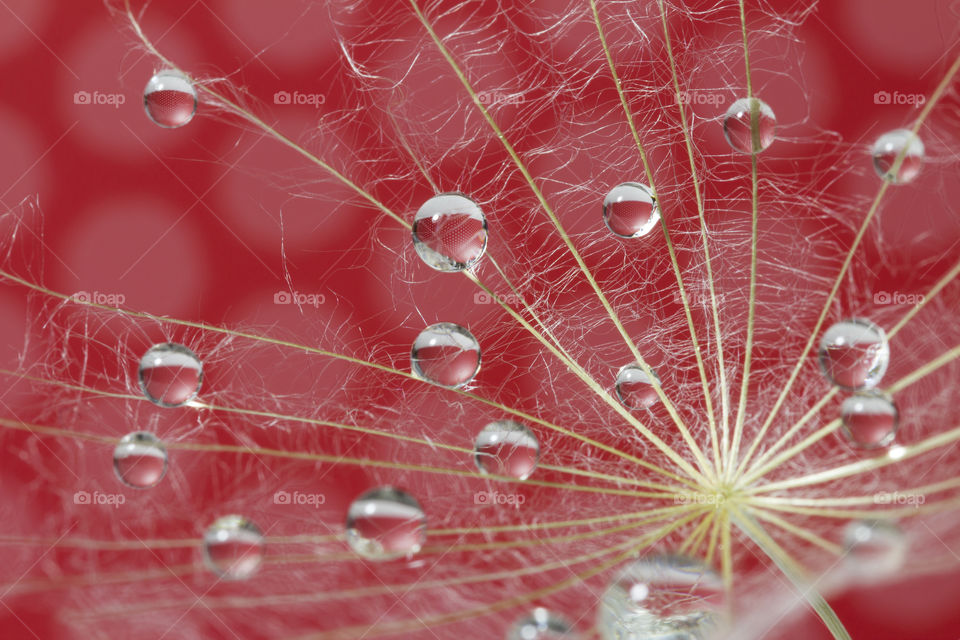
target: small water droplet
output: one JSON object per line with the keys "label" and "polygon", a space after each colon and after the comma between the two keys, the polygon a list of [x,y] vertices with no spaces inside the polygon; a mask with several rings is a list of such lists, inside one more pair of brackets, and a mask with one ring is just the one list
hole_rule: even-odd
{"label": "small water droplet", "polygon": [[640,559],[626,566],[614,579],[604,594],[598,614],[598,627],[603,640],[628,640],[652,638],[694,640],[708,637],[716,630],[723,604],[723,592],[722,581],[714,571],[697,560],[677,555],[665,554]]}
{"label": "small water droplet", "polygon": [[239,515],[228,515],[217,519],[205,533],[203,545],[204,557],[208,567],[216,574],[226,580],[240,580],[247,579],[255,573],[262,561],[264,552],[263,536],[261,531],[254,523]]}
{"label": "small water droplet", "polygon": [[442,322],[427,327],[416,337],[411,352],[412,372],[421,378],[446,387],[456,388],[467,384],[475,377],[480,367],[481,357],[479,344],[475,337],[465,328],[450,322]]}
{"label": "small water droplet", "polygon": [[459,271],[470,268],[479,261],[485,251],[487,242],[487,221],[479,205],[467,196],[459,193],[445,193],[431,197],[415,214],[412,230],[414,247],[421,259],[429,266],[437,270],[446,272]]}
{"label": "small water droplet", "polygon": [[615,187],[605,196],[603,203],[603,220],[609,230],[616,235],[623,238],[636,238],[646,235],[656,226],[660,219],[660,212],[659,205],[648,186],[628,181]]}
{"label": "small water droplet", "polygon": [[351,503],[346,520],[347,540],[354,552],[366,558],[374,560],[385,560],[412,556],[420,550],[426,539],[426,515],[417,500],[404,491],[390,487],[382,487],[366,492]]}
{"label": "small water droplet", "polygon": [[134,432],[123,437],[114,449],[113,460],[114,469],[117,476],[123,483],[131,487],[141,489],[149,488],[157,485],[164,476],[167,468],[167,452],[161,441],[152,434],[147,432]]}
{"label": "small water droplet", "polygon": [[508,420],[503,420],[490,423],[481,430],[475,442],[475,462],[482,472],[494,475],[511,477],[523,480],[529,477],[536,468],[539,457],[539,443],[535,435],[524,425]]}
{"label": "small water droplet", "polygon": [[151,347],[140,360],[138,375],[141,389],[150,401],[160,406],[169,408],[182,406],[195,398],[201,386],[203,375],[201,362],[191,350],[184,346],[173,343],[163,343]]}
{"label": "small water droplet", "polygon": [[822,337],[819,349],[819,362],[824,375],[835,385],[848,390],[856,390],[873,388],[880,382],[886,371],[889,363],[889,345],[884,331],[869,320],[854,318],[835,324],[828,329]]}
{"label": "small water droplet", "polygon": [[[734,150],[744,153],[758,153],[768,148],[775,138],[776,119],[773,110],[764,102],[757,98],[741,98],[733,103],[727,111],[723,122],[724,134],[728,142]],[[754,116],[756,120],[752,126]]]}
{"label": "small water droplet", "polygon": [[895,523],[881,520],[857,520],[849,523],[844,532],[844,544],[847,550],[847,555],[845,559],[846,568],[856,576],[866,578],[894,574],[903,566],[907,549],[907,540],[901,529]]}
{"label": "small water droplet", "polygon": [[538,607],[529,614],[515,623],[507,636],[507,640],[572,640],[574,634],[571,626],[566,620],[544,608]]}
{"label": "small water droplet", "polygon": [[844,431],[848,438],[855,446],[866,449],[885,447],[892,443],[896,435],[899,422],[899,413],[897,407],[886,394],[876,391],[863,391],[848,397],[842,404],[842,423]]}
{"label": "small water droplet", "polygon": [[893,184],[902,184],[912,181],[918,174],[922,165],[925,151],[923,143],[913,132],[907,129],[896,129],[880,136],[874,144],[871,152],[875,170],[882,179]]}
{"label": "small water droplet", "polygon": [[659,387],[661,382],[657,372],[651,369],[653,376],[653,383],[645,371],[639,366],[635,364],[627,364],[619,370],[616,380],[616,392],[621,402],[630,409],[639,409],[650,408],[659,401],[655,386]]}
{"label": "small water droplet", "polygon": [[165,128],[175,128],[183,126],[192,120],[196,112],[198,103],[198,95],[196,89],[187,77],[179,71],[173,70],[165,70],[157,73],[148,82],[144,91],[144,107],[149,118],[156,124]]}

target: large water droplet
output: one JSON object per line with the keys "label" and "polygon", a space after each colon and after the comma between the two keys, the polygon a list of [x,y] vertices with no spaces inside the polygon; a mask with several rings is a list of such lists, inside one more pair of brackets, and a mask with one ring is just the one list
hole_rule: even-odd
{"label": "large water droplet", "polygon": [[651,638],[685,640],[707,638],[716,630],[723,603],[722,581],[716,573],[699,561],[681,556],[667,554],[640,559],[627,566],[616,576],[604,594],[598,614],[598,628],[603,640],[635,640]]}
{"label": "large water droplet", "polygon": [[859,520],[848,523],[844,533],[844,542],[847,552],[845,567],[857,577],[872,578],[896,573],[903,565],[907,549],[907,541],[901,529],[893,522],[877,520]]}
{"label": "large water droplet", "polygon": [[262,561],[264,550],[263,536],[261,531],[254,523],[239,515],[228,515],[217,519],[205,533],[203,545],[204,558],[209,568],[224,579],[231,580],[247,579],[255,573]]}
{"label": "large water droplet", "polygon": [[872,150],[873,165],[877,173],[883,180],[895,184],[900,184],[912,181],[920,171],[923,161],[925,151],[923,143],[913,132],[907,129],[897,129],[881,135],[874,144]]}
{"label": "large water droplet", "polygon": [[889,363],[889,345],[884,331],[872,322],[864,319],[853,318],[835,324],[828,329],[822,337],[819,349],[819,362],[824,375],[835,385],[850,390],[873,388],[880,382],[886,371]]}
{"label": "large water droplet", "polygon": [[416,337],[411,352],[412,373],[424,379],[446,387],[457,388],[469,383],[476,375],[480,366],[481,357],[479,344],[475,337],[465,328],[450,322],[442,322],[427,327]]}
{"label": "large water droplet", "polygon": [[897,407],[886,394],[876,391],[863,391],[848,397],[842,404],[842,423],[844,431],[850,441],[857,447],[868,449],[887,446],[893,442],[898,428],[899,414]]}
{"label": "large water droplet", "polygon": [[414,247],[418,254],[428,266],[444,272],[459,271],[472,267],[483,255],[487,242],[487,221],[478,204],[463,194],[455,193],[443,193],[430,198],[415,214],[412,230]]}
{"label": "large water droplet", "polygon": [[533,433],[524,425],[508,420],[489,423],[479,433],[475,443],[475,462],[482,472],[494,475],[507,476],[523,480],[529,477],[536,468],[539,457],[539,442]]}
{"label": "large water droplet", "polygon": [[621,238],[634,238],[644,236],[656,226],[660,219],[660,212],[659,205],[648,186],[639,183],[627,182],[614,187],[605,197],[603,203],[603,220],[610,231]]}
{"label": "large water droplet", "polygon": [[195,398],[201,385],[203,376],[202,365],[196,355],[189,348],[173,343],[163,343],[151,347],[140,360],[138,375],[141,389],[150,401],[162,407],[177,407],[182,406]]}
{"label": "large water droplet", "polygon": [[726,112],[723,123],[724,134],[728,142],[734,150],[744,153],[756,153],[767,149],[775,138],[776,119],[773,110],[764,102],[757,98],[742,98],[733,103]]}
{"label": "large water droplet", "polygon": [[426,515],[417,500],[404,491],[390,487],[382,487],[368,491],[353,501],[349,507],[346,523],[348,543],[357,554],[372,560],[386,560],[414,555],[420,550],[426,539]]}
{"label": "large water droplet", "polygon": [[190,122],[196,113],[198,102],[198,97],[196,89],[187,77],[177,70],[165,70],[159,72],[149,80],[144,91],[144,107],[149,118],[156,124],[165,128],[175,128],[180,127]]}
{"label": "large water droplet", "polygon": [[167,465],[167,453],[163,443],[152,434],[147,432],[134,432],[123,437],[114,449],[113,460],[114,469],[117,476],[124,484],[134,488],[143,489],[152,487],[159,483],[166,473]]}
{"label": "large water droplet", "polygon": [[627,364],[619,370],[616,380],[616,391],[619,399],[627,407],[633,409],[640,409],[649,408],[659,401],[655,386],[659,387],[661,381],[655,370],[650,369],[653,374],[653,382],[649,376],[640,366],[633,364]]}
{"label": "large water droplet", "polygon": [[571,640],[574,636],[571,625],[561,617],[542,607],[538,607],[529,614],[515,623],[507,636],[507,640]]}

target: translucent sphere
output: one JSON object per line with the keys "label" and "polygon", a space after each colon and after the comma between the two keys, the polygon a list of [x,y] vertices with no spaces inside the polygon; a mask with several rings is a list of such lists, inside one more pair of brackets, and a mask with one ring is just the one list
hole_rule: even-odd
{"label": "translucent sphere", "polygon": [[440,271],[448,272],[466,270],[476,264],[485,252],[487,241],[487,221],[477,202],[460,193],[443,193],[430,198],[415,214],[412,230],[414,248],[423,261],[429,266]]}
{"label": "translucent sphere", "polygon": [[113,464],[116,475],[126,485],[134,488],[143,489],[152,487],[159,483],[166,473],[167,467],[167,452],[161,441],[152,434],[147,432],[134,432],[123,437],[114,449]]}
{"label": "translucent sphere", "polygon": [[603,220],[609,230],[616,235],[623,238],[636,238],[648,234],[658,223],[660,219],[659,205],[654,197],[649,187],[638,183],[628,182],[614,187],[605,197],[603,203]]}
{"label": "translucent sphere", "polygon": [[535,435],[524,425],[508,420],[491,422],[481,430],[476,439],[474,450],[475,463],[482,472],[494,475],[511,477],[522,480],[528,478],[536,468],[539,457],[539,443]]}
{"label": "translucent sphere", "polygon": [[888,367],[890,351],[885,332],[875,324],[867,320],[855,318],[834,324],[824,334],[821,340],[819,350],[819,360],[821,369],[830,382],[839,387],[850,390],[856,390],[873,388],[880,382]]}
{"label": "translucent sphere", "polygon": [[883,180],[895,184],[901,184],[912,181],[919,173],[922,165],[925,152],[923,142],[908,129],[897,129],[881,135],[874,144],[871,152],[874,169]]}
{"label": "translucent sphere", "polygon": [[144,107],[149,118],[156,124],[165,128],[175,128],[183,126],[192,120],[196,112],[198,104],[198,95],[196,89],[187,77],[179,71],[173,70],[165,70],[159,72],[148,81],[144,91]]}
{"label": "translucent sphere", "polygon": [[479,342],[467,329],[453,323],[443,322],[426,327],[415,339],[411,352],[412,372],[419,377],[445,387],[455,388],[463,386],[473,380],[479,370],[481,358]]}
{"label": "translucent sphere", "polygon": [[764,102],[757,98],[742,98],[733,103],[727,111],[723,121],[724,134],[728,142],[734,150],[744,153],[758,153],[768,148],[775,138],[776,118],[772,109]]}
{"label": "translucent sphere", "polygon": [[860,448],[869,449],[888,446],[894,441],[899,423],[899,413],[897,407],[886,394],[876,391],[861,391],[847,398],[842,405],[842,423],[844,432],[851,443]]}
{"label": "translucent sphere", "polygon": [[631,409],[648,409],[660,401],[656,389],[661,382],[656,372],[651,369],[653,376],[652,380],[642,368],[635,364],[628,364],[620,369],[616,378],[616,390],[619,400],[627,407]]}
{"label": "translucent sphere", "polygon": [[348,545],[358,554],[372,560],[386,560],[412,556],[420,550],[426,539],[426,515],[417,500],[404,491],[391,487],[382,487],[368,491],[353,501],[348,510],[346,524]]}
{"label": "translucent sphere", "polygon": [[150,401],[160,406],[169,408],[182,406],[194,399],[199,391],[203,377],[202,364],[195,354],[185,346],[172,343],[163,343],[151,347],[140,360],[138,374],[141,390]]}
{"label": "translucent sphere", "polygon": [[847,552],[845,559],[845,568],[856,577],[873,578],[893,575],[903,566],[908,546],[906,538],[899,526],[893,522],[882,520],[857,520],[849,523],[844,532],[844,542]]}
{"label": "translucent sphere", "polygon": [[539,606],[529,614],[516,622],[507,635],[507,640],[572,640],[574,636],[571,625],[560,616]]}
{"label": "translucent sphere", "polygon": [[226,580],[242,580],[251,577],[258,569],[263,559],[264,547],[262,531],[253,523],[240,515],[228,515],[217,519],[205,533],[203,541],[204,560],[211,571]]}

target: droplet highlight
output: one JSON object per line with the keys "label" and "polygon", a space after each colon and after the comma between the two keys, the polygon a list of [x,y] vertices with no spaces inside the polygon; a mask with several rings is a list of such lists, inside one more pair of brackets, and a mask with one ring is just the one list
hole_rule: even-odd
{"label": "droplet highlight", "polygon": [[648,409],[660,401],[656,388],[660,386],[661,382],[659,377],[655,370],[651,369],[653,379],[639,366],[635,364],[628,364],[620,369],[616,378],[616,390],[619,400],[627,407],[631,409]]}
{"label": "droplet highlight", "polygon": [[678,555],[665,554],[640,559],[626,566],[613,580],[603,596],[598,613],[598,629],[603,640],[628,640],[654,638],[688,640],[708,638],[718,629],[723,602],[723,582],[714,571],[697,560]]}
{"label": "droplet highlight", "polygon": [[240,515],[228,515],[217,519],[205,533],[203,543],[204,559],[209,569],[224,580],[244,580],[252,576],[260,566],[264,553],[263,534],[257,525]]}
{"label": "droplet highlight", "polygon": [[906,536],[896,523],[883,520],[857,520],[849,523],[844,532],[844,544],[846,549],[845,568],[856,577],[865,578],[873,578],[896,573],[903,566],[908,546]]}
{"label": "droplet highlight", "polygon": [[757,98],[741,98],[733,103],[726,112],[723,122],[724,135],[732,148],[738,152],[747,153],[758,153],[768,148],[775,138],[776,120],[775,114],[768,104]]}
{"label": "droplet highlight", "polygon": [[511,629],[507,636],[507,640],[570,640],[575,637],[571,625],[562,617],[542,607],[538,607],[529,614],[516,622]]}
{"label": "droplet highlight", "polygon": [[531,430],[519,423],[507,419],[490,423],[481,430],[476,439],[474,449],[475,462],[481,472],[493,475],[510,477],[522,480],[527,479],[534,471],[538,463],[540,450],[538,440]]}
{"label": "droplet highlight", "polygon": [[874,144],[871,151],[874,169],[882,179],[893,184],[902,184],[912,181],[919,173],[922,166],[925,150],[923,142],[911,131],[907,129],[896,129],[880,136]]}
{"label": "droplet highlight", "polygon": [[348,545],[359,555],[372,560],[386,560],[413,556],[421,549],[426,539],[426,515],[417,500],[404,491],[391,487],[382,487],[368,491],[353,501],[348,510],[346,525]]}
{"label": "droplet highlight", "polygon": [[845,435],[854,446],[865,449],[873,449],[887,446],[893,443],[899,424],[899,413],[895,404],[886,394],[876,391],[863,391],[846,398],[842,406],[842,424]]}
{"label": "droplet highlight", "polygon": [[819,350],[819,361],[822,372],[832,384],[848,390],[857,390],[873,388],[881,381],[888,367],[890,351],[885,332],[877,325],[865,319],[854,318],[834,324],[824,334],[821,340]]}
{"label": "droplet highlight", "polygon": [[167,452],[161,441],[155,436],[148,432],[134,432],[123,437],[114,449],[113,460],[114,471],[121,482],[128,486],[139,489],[145,489],[157,485],[165,475],[168,461]]}
{"label": "droplet highlight", "polygon": [[414,248],[422,260],[433,269],[445,272],[462,271],[475,265],[484,254],[487,243],[487,223],[484,213],[475,201],[461,193],[445,193],[431,197],[415,214],[412,230]]}
{"label": "droplet highlight", "polygon": [[465,328],[453,323],[443,322],[426,327],[415,339],[411,352],[411,364],[413,373],[421,378],[446,387],[455,388],[461,387],[473,380],[479,370],[481,359],[480,346],[475,337]]}
{"label": "droplet highlight", "polygon": [[150,78],[144,90],[144,108],[151,121],[164,128],[177,128],[185,125],[192,120],[196,112],[198,104],[198,95],[195,87],[185,75],[175,70],[165,70],[159,72]]}
{"label": "droplet highlight", "polygon": [[603,200],[603,220],[609,230],[614,234],[622,238],[635,238],[647,235],[658,223],[660,219],[660,208],[649,187],[638,183],[629,182],[613,187]]}
{"label": "droplet highlight", "polygon": [[173,343],[163,343],[151,347],[140,360],[138,374],[141,390],[150,401],[162,407],[171,408],[183,406],[195,398],[201,386],[203,377],[202,364],[195,354],[185,346]]}

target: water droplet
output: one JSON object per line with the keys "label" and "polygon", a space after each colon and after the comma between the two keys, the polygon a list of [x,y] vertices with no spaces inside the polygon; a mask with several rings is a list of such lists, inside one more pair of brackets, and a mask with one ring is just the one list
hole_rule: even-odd
{"label": "water droplet", "polygon": [[149,80],[144,91],[144,107],[149,118],[156,124],[165,128],[175,128],[183,126],[192,120],[196,112],[198,103],[198,97],[196,89],[187,77],[179,71],[173,70],[165,70],[157,73]]}
{"label": "water droplet", "polygon": [[616,380],[616,392],[621,402],[630,409],[637,409],[650,408],[659,401],[655,386],[659,387],[661,382],[657,372],[651,369],[654,377],[652,384],[650,377],[642,368],[634,364],[627,364],[619,370]]}
{"label": "water droplet", "polygon": [[134,432],[123,437],[114,449],[113,460],[114,469],[117,476],[124,484],[134,488],[143,489],[152,487],[159,483],[166,473],[167,465],[167,452],[161,441],[152,434],[147,432]]}
{"label": "water droplet", "polygon": [[610,231],[621,238],[636,238],[646,235],[656,226],[660,219],[660,212],[659,205],[649,187],[638,183],[628,182],[614,187],[605,197],[603,203],[603,220]]}
{"label": "water droplet", "polygon": [[842,421],[844,432],[852,443],[858,447],[868,449],[884,447],[892,443],[897,432],[899,421],[899,413],[897,407],[886,394],[876,391],[863,391],[848,397],[842,404]]}
{"label": "water droplet", "polygon": [[240,580],[247,579],[255,573],[261,563],[264,552],[263,536],[261,531],[254,523],[239,515],[228,515],[217,519],[205,533],[203,547],[205,561],[212,571],[226,580]]}
{"label": "water droplet", "polygon": [[[776,119],[773,111],[766,103],[757,98],[742,98],[733,103],[726,112],[723,123],[725,137],[733,149],[743,153],[760,152],[768,148],[775,138]],[[754,116],[756,120],[752,126]]]}
{"label": "water droplet", "polygon": [[699,561],[677,555],[666,554],[639,559],[630,564],[616,576],[604,594],[598,614],[598,627],[603,640],[628,640],[653,638],[693,640],[708,637],[717,627],[723,603],[723,583],[716,573]]}
{"label": "water droplet", "polygon": [[847,550],[845,561],[846,568],[855,575],[861,577],[876,577],[896,573],[903,565],[907,549],[907,540],[901,529],[893,522],[878,520],[858,520],[849,523],[844,532],[844,543]]}
{"label": "water droplet", "polygon": [[494,475],[511,477],[523,480],[529,477],[536,468],[539,457],[539,443],[535,435],[524,425],[508,420],[491,422],[481,430],[475,442],[475,462],[482,472]]}
{"label": "water droplet", "polygon": [[889,345],[884,331],[872,322],[864,319],[853,318],[833,325],[824,334],[819,347],[819,362],[824,375],[834,384],[847,390],[857,390],[875,387],[881,380],[889,364]]}
{"label": "water droplet", "polygon": [[357,554],[372,560],[385,560],[411,556],[420,550],[426,539],[426,517],[419,503],[409,493],[390,487],[382,487],[368,491],[353,501],[348,510],[346,525],[348,543]]}
{"label": "water droplet", "polygon": [[479,344],[474,336],[466,329],[453,323],[442,322],[427,327],[419,334],[414,342],[411,353],[412,373],[424,379],[446,387],[456,388],[468,384],[476,375],[480,366],[481,357]]}
{"label": "water droplet", "polygon": [[163,343],[151,347],[140,360],[138,375],[141,389],[150,401],[162,407],[180,407],[192,400],[197,394],[201,385],[203,376],[202,365],[196,355],[189,348],[173,343]]}
{"label": "water droplet", "polygon": [[507,637],[508,640],[571,640],[574,636],[571,625],[561,617],[539,606],[527,616],[517,621],[512,628]]}
{"label": "water droplet", "polygon": [[881,135],[874,144],[872,150],[873,165],[877,173],[883,180],[895,184],[902,184],[912,181],[918,174],[922,165],[925,151],[923,143],[912,131],[905,129],[897,129]]}
{"label": "water droplet", "polygon": [[421,259],[429,266],[440,271],[448,272],[466,270],[476,264],[485,252],[487,241],[487,221],[478,204],[467,196],[459,193],[445,193],[431,197],[415,214],[412,230],[414,247]]}

